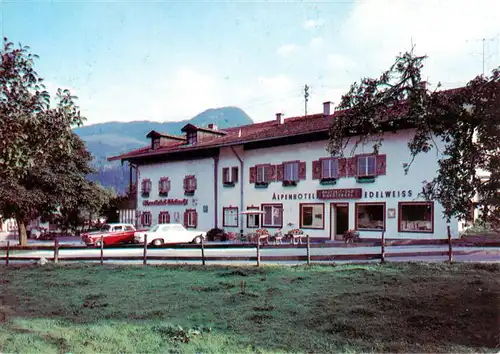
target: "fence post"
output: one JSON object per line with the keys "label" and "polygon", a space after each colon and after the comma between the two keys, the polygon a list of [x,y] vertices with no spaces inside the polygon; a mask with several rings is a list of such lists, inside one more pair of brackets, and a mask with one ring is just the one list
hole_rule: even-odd
{"label": "fence post", "polygon": [[257,243],[256,247],[257,255],[257,267],[261,266],[260,265],[260,238],[257,238]]}
{"label": "fence post", "polygon": [[452,263],[453,259],[452,252],[452,245],[451,234],[450,227],[448,224],[447,228],[448,246],[449,246],[448,255],[448,262],[451,263]]}
{"label": "fence post", "polygon": [[101,236],[100,253],[100,264],[103,265],[103,257],[104,243],[103,236]]}
{"label": "fence post", "polygon": [[10,245],[10,241],[7,241],[6,257],[6,261],[5,265],[8,266],[9,266],[9,257]]}
{"label": "fence post", "polygon": [[306,235],[307,252],[307,265],[310,265],[311,258],[310,255],[310,236],[308,235]]}
{"label": "fence post", "polygon": [[59,242],[58,238],[55,238],[54,243],[54,263],[58,263],[59,255]]}
{"label": "fence post", "polygon": [[385,231],[382,232],[381,245],[381,263],[385,263]]}
{"label": "fence post", "polygon": [[147,234],[145,234],[144,238],[144,242],[143,259],[143,265],[146,265],[147,263]]}
{"label": "fence post", "polygon": [[201,249],[202,261],[202,265],[205,266],[205,253],[204,242],[204,238],[202,235],[201,240]]}

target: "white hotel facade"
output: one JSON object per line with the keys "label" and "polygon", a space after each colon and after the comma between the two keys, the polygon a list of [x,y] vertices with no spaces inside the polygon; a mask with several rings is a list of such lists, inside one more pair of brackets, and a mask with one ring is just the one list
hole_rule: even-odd
{"label": "white hotel facade", "polygon": [[[447,225],[451,228],[451,237],[458,237],[459,221],[454,219],[448,225],[443,217],[443,207],[437,202],[426,202],[420,195],[423,180],[431,180],[437,173],[439,156],[434,152],[418,155],[407,175],[402,166],[410,160],[407,144],[413,132],[412,127],[404,127],[394,132],[387,132],[378,155],[372,154],[372,145],[360,146],[353,156],[333,157],[327,152],[328,130],[337,113],[331,115],[331,103],[326,102],[322,113],[304,117],[284,118],[279,114],[271,121],[221,130],[213,125],[203,128],[188,124],[181,130],[185,135],[177,136],[152,131],[147,137],[151,140],[150,145],[110,159],[127,161],[135,171],[137,191],[136,223],[141,227],[168,222],[179,222],[189,227],[207,230],[216,227],[229,231],[246,233],[263,227],[271,233],[299,228],[314,239],[340,240],[347,229],[356,229],[362,238],[380,238],[383,231],[388,239],[442,239],[447,237]],[[240,211],[259,210],[265,213],[260,215],[240,215]]]}

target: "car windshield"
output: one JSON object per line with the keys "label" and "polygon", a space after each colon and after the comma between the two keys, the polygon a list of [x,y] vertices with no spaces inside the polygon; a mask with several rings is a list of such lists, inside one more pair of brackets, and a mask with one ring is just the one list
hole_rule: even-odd
{"label": "car windshield", "polygon": [[147,231],[152,232],[156,232],[158,230],[159,226],[160,225],[156,225],[152,227]]}
{"label": "car windshield", "polygon": [[109,231],[111,228],[112,227],[108,224],[106,224],[101,227],[101,231]]}

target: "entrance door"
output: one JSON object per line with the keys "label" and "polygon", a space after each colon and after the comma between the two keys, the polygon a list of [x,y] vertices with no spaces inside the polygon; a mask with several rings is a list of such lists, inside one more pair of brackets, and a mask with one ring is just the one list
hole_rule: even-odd
{"label": "entrance door", "polygon": [[335,240],[343,240],[343,235],[349,228],[349,209],[348,204],[331,204],[331,218],[330,227],[331,237]]}

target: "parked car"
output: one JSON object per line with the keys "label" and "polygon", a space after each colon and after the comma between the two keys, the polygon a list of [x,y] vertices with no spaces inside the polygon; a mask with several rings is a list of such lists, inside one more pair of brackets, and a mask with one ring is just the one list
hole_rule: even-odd
{"label": "parked car", "polygon": [[139,231],[135,232],[134,241],[137,243],[143,243],[147,234],[147,243],[155,246],[159,246],[163,244],[180,243],[201,243],[202,239],[206,240],[206,231],[186,229],[182,224],[171,223],[173,224],[158,224],[146,231]]}
{"label": "parked car", "polygon": [[92,246],[101,247],[101,237],[105,245],[109,245],[125,243],[134,243],[134,235],[137,230],[132,224],[115,223],[111,223],[109,224],[104,224],[99,231],[88,233],[83,233],[81,237],[83,242],[88,246]]}

